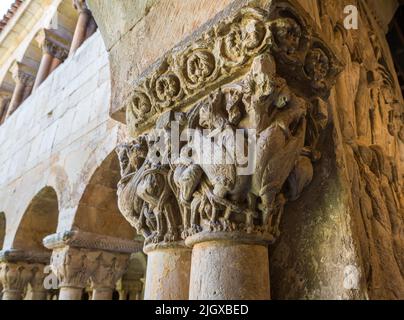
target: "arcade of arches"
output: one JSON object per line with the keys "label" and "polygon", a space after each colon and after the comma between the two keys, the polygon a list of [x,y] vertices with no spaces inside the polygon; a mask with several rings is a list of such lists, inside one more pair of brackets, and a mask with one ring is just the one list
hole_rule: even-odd
{"label": "arcade of arches", "polygon": [[[404,299],[404,105],[402,90],[402,1],[342,0],[16,0],[0,25],[0,250],[0,297],[4,300],[25,300],[256,299]],[[209,164],[206,153],[196,148],[191,132],[211,141],[236,162]],[[257,146],[253,171],[247,171],[234,152],[250,150],[246,141],[220,145],[240,132]],[[359,29],[351,29],[346,26],[347,4],[357,9]],[[164,140],[171,147],[174,125],[188,138],[169,149],[154,142]]]}

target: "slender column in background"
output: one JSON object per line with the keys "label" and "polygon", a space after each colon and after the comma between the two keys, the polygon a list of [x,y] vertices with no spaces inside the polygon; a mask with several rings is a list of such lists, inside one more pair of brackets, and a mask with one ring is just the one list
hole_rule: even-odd
{"label": "slender column in background", "polygon": [[87,28],[90,21],[92,17],[91,11],[87,7],[85,0],[73,0],[73,4],[75,8],[79,13],[79,17],[77,23],[70,49],[69,56],[73,55],[74,53],[81,45],[85,41],[87,34]]}
{"label": "slender column in background", "polygon": [[7,112],[11,99],[12,93],[8,92],[0,92],[0,125],[4,122]]}
{"label": "slender column in background", "polygon": [[27,66],[19,62],[17,62],[12,68],[13,77],[16,83],[15,87],[10,103],[6,116],[6,118],[10,116],[21,104],[28,96],[32,89],[32,86],[35,78],[34,74],[34,70]]}
{"label": "slender column in background", "polygon": [[43,54],[40,65],[33,88],[34,90],[39,87],[42,82],[67,58],[68,50],[68,41],[58,34],[56,30],[44,29],[38,34],[36,40],[42,49]]}

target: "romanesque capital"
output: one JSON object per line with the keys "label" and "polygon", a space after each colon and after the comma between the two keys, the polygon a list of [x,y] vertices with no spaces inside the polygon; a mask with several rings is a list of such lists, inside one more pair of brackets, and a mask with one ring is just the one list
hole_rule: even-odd
{"label": "romanesque capital", "polygon": [[43,51],[43,53],[46,53],[62,61],[63,61],[67,58],[69,50],[69,44],[67,40],[58,34],[56,30],[47,29],[43,29],[37,34],[36,40]]}
{"label": "romanesque capital", "polygon": [[[43,266],[49,262],[50,253],[46,252],[39,252],[16,250],[5,250],[0,252],[0,282],[2,283],[4,292],[6,291],[7,299],[21,299],[28,283],[32,286],[37,283],[36,279],[41,271],[43,271]],[[38,284],[39,287],[42,284]]]}
{"label": "romanesque capital", "polygon": [[57,277],[60,282],[58,287],[85,288],[91,276],[97,268],[100,252],[86,249],[74,248],[66,246],[62,248],[54,249],[51,260],[51,267],[53,272]]}
{"label": "romanesque capital", "polygon": [[73,230],[50,235],[43,240],[44,246],[53,250],[51,266],[54,272],[61,281],[61,286],[69,287],[84,288],[90,279],[97,285],[104,286],[109,285],[123,274],[126,267],[127,260],[130,254],[140,251],[142,246],[139,242],[130,240],[120,239],[108,236],[95,234],[78,230]]}
{"label": "romanesque capital", "polygon": [[41,264],[37,263],[32,265],[31,264],[32,272],[32,277],[29,283],[30,283],[32,290],[34,296],[38,294],[44,293],[48,290],[44,287],[44,282],[45,278],[47,275],[44,270],[46,266],[46,264]]}
{"label": "romanesque capital", "polygon": [[27,285],[33,277],[33,271],[32,266],[24,262],[0,262],[0,281],[3,286],[3,291],[13,293],[17,295],[22,295]]}
{"label": "romanesque capital", "polygon": [[118,204],[123,215],[145,238],[145,250],[173,245],[180,245],[184,241],[189,246],[201,241],[222,239],[269,244],[279,235],[279,226],[285,203],[297,199],[304,188],[311,182],[313,175],[313,162],[319,159],[320,155],[316,148],[318,138],[328,121],[327,99],[342,65],[330,47],[317,36],[316,25],[298,8],[284,2],[264,1],[261,7],[245,6],[209,24],[193,38],[175,48],[158,61],[137,81],[126,107],[127,125],[133,140],[118,147],[122,178],[118,185]]}
{"label": "romanesque capital", "polygon": [[28,87],[32,86],[35,80],[35,70],[29,66],[24,64],[20,62],[16,62],[12,67],[11,70],[13,78],[16,82],[16,83],[20,83],[27,87]]}
{"label": "romanesque capital", "polygon": [[127,269],[129,260],[129,255],[127,254],[106,252],[102,252],[102,253],[99,257],[99,263],[97,268],[93,274],[90,278],[92,284],[92,288],[97,290],[104,289],[115,289],[116,283],[123,275]]}

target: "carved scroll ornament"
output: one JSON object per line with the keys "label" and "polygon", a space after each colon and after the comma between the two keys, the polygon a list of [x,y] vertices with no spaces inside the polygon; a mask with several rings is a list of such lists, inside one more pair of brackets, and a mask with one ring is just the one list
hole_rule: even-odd
{"label": "carved scroll ornament", "polygon": [[[245,7],[231,17],[219,22],[190,44],[175,49],[156,65],[154,69],[140,80],[127,107],[127,123],[134,140],[116,148],[120,160],[122,178],[118,186],[119,207],[123,215],[145,238],[145,249],[163,245],[177,244],[183,240],[189,245],[202,239],[235,238],[245,241],[272,242],[279,234],[279,224],[285,202],[298,198],[304,187],[311,181],[313,174],[312,162],[319,158],[316,145],[320,132],[328,124],[326,100],[341,66],[331,51],[315,34],[294,8],[287,4],[272,5],[268,9]],[[223,136],[225,142],[218,146],[227,156],[234,156],[234,150],[246,150],[246,143],[230,142],[232,137],[240,133],[255,143],[254,170],[247,174],[240,174],[240,163],[205,162],[202,153],[194,152],[191,158],[187,155],[195,142],[193,138],[179,142],[179,155],[174,162],[172,148],[157,149],[161,161],[155,161],[156,141],[171,146],[170,135],[173,123],[177,123],[181,132],[194,131],[199,137],[211,138],[218,135]],[[206,137],[205,130],[210,130],[210,135]],[[148,129],[154,123],[154,128]]]}

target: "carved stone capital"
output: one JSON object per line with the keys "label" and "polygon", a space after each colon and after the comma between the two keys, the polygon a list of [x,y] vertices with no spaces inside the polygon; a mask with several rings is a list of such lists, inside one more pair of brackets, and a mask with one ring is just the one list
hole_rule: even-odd
{"label": "carved stone capital", "polygon": [[127,254],[112,253],[108,252],[103,252],[99,257],[99,263],[97,268],[93,274],[90,279],[92,283],[92,289],[114,289],[117,282],[123,275],[127,269],[129,260],[129,255]]}
{"label": "carved stone capital", "polygon": [[100,235],[79,230],[71,230],[50,235],[44,238],[43,241],[44,246],[49,249],[56,249],[68,246],[74,248],[79,248],[106,251],[120,253],[135,253],[140,251],[142,247],[142,242],[112,237],[110,236]]}
{"label": "carved stone capital", "polygon": [[17,294],[22,294],[26,287],[29,282],[33,277],[33,269],[31,265],[25,262],[0,262],[0,282],[2,283],[4,291],[14,292]]}
{"label": "carved stone capital", "polygon": [[47,53],[56,58],[63,61],[67,58],[69,50],[69,46],[68,41],[61,36],[54,30],[47,29],[43,29],[37,34],[36,40],[42,49],[44,53]]}
{"label": "carved stone capital", "polygon": [[[285,202],[296,200],[313,178],[313,162],[318,160],[317,141],[328,120],[325,105],[331,89],[342,66],[333,49],[318,37],[315,23],[307,17],[301,8],[285,2],[263,1],[262,7],[246,6],[210,23],[187,42],[179,45],[154,64],[136,83],[126,108],[128,128],[133,140],[117,148],[122,178],[118,185],[118,205],[123,215],[145,238],[145,251],[184,244],[191,246],[198,242],[220,240],[268,244],[276,239]],[[246,169],[238,156],[248,149],[250,153]],[[243,139],[235,139],[238,133]],[[178,142],[172,139],[177,134]]]}
{"label": "carved stone capital", "polygon": [[66,247],[54,249],[52,254],[51,265],[52,270],[59,280],[59,287],[85,288],[91,276],[98,266],[98,259],[100,255],[99,251],[84,249],[74,248],[67,246]]}
{"label": "carved stone capital", "polygon": [[48,264],[50,260],[51,255],[51,251],[30,251],[11,249],[0,251],[0,262],[24,262],[34,264]]}
{"label": "carved stone capital", "polygon": [[12,66],[11,70],[13,78],[16,82],[17,83],[21,83],[28,87],[33,85],[33,84],[35,80],[35,70],[29,66],[19,62],[17,62]]}

